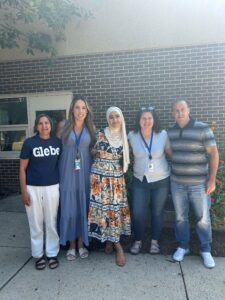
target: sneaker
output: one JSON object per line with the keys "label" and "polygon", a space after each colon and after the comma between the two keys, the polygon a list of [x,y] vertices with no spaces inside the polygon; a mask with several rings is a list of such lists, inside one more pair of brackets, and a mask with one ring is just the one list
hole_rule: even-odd
{"label": "sneaker", "polygon": [[158,242],[154,241],[154,243],[152,240],[151,244],[150,251],[149,250],[150,254],[159,254],[160,252],[160,248]]}
{"label": "sneaker", "polygon": [[185,249],[178,247],[174,254],[173,255],[173,260],[177,261],[178,262],[183,261],[185,255],[189,254],[190,253],[189,249]]}
{"label": "sneaker", "polygon": [[142,246],[142,241],[135,241],[131,248],[130,249],[130,253],[136,255],[139,253]]}
{"label": "sneaker", "polygon": [[203,260],[203,263],[206,268],[214,268],[215,266],[215,262],[210,252],[202,252],[200,253]]}

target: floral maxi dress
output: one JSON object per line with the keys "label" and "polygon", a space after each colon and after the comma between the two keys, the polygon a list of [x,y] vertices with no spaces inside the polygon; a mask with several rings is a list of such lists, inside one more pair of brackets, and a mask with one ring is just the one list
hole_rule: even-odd
{"label": "floral maxi dress", "polygon": [[96,154],[91,170],[91,183],[90,202],[88,218],[88,222],[89,236],[96,238],[102,242],[109,241],[116,243],[120,241],[120,235],[131,235],[130,217],[130,213],[128,205],[125,181],[122,164],[123,158],[123,147],[121,146],[117,148],[111,146],[104,133],[104,130],[100,130],[97,137],[97,142],[94,149]]}

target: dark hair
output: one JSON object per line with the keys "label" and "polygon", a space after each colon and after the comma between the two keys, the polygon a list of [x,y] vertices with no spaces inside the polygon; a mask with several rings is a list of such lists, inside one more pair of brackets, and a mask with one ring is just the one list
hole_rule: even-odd
{"label": "dark hair", "polygon": [[50,135],[52,134],[54,127],[52,119],[46,114],[42,113],[44,114],[40,114],[36,117],[34,125],[34,130],[33,128],[34,133],[39,134],[38,129],[37,131],[37,126],[39,122],[42,117],[46,117],[48,120],[50,124],[51,128]]}
{"label": "dark hair", "polygon": [[152,107],[142,107],[137,113],[136,117],[135,124],[134,132],[137,132],[141,130],[140,124],[140,120],[144,112],[150,112],[152,114],[154,122],[153,127],[154,131],[157,133],[161,131],[161,127],[159,118],[154,108]]}
{"label": "dark hair", "polygon": [[65,126],[63,130],[63,138],[65,143],[67,143],[69,135],[74,126],[75,122],[74,116],[72,112],[75,104],[77,101],[81,100],[85,103],[87,110],[87,115],[84,121],[85,125],[87,128],[91,137],[91,143],[90,147],[92,147],[95,142],[95,127],[93,121],[93,115],[90,107],[84,96],[80,95],[74,95],[69,109],[68,120],[65,124]]}

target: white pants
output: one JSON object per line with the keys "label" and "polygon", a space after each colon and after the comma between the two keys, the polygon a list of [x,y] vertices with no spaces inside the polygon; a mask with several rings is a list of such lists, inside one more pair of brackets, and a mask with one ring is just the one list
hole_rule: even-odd
{"label": "white pants", "polygon": [[45,252],[47,257],[53,257],[58,255],[59,249],[59,237],[57,231],[57,216],[59,201],[59,184],[48,186],[33,186],[27,185],[27,191],[30,197],[31,201],[31,206],[25,206],[28,218],[29,225],[30,229],[31,243],[32,257],[39,258],[43,256],[44,232],[44,222],[45,224]]}

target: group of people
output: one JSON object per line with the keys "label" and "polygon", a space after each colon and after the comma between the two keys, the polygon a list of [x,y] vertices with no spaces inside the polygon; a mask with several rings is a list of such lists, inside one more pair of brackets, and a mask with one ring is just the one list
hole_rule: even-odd
{"label": "group of people", "polygon": [[[215,188],[215,181],[219,158],[214,136],[207,124],[196,121],[190,117],[190,110],[186,101],[178,101],[173,104],[173,113],[176,123],[167,132],[160,127],[160,122],[154,107],[141,107],[137,114],[134,130],[127,135],[123,112],[117,107],[111,107],[106,111],[107,127],[96,132],[90,108],[86,100],[81,96],[75,96],[71,103],[68,119],[59,123],[57,130],[57,137],[51,135],[53,123],[46,113],[36,117],[34,128],[36,135],[25,140],[20,157],[20,178],[22,197],[26,209],[30,230],[32,255],[35,259],[35,268],[42,271],[48,263],[49,268],[54,269],[60,264],[57,258],[60,245],[69,245],[66,255],[67,261],[74,261],[78,255],[82,258],[87,258],[89,254],[88,249],[90,237],[105,243],[105,253],[110,255],[115,249],[117,266],[125,266],[126,260],[120,240],[121,235],[131,235],[131,221],[135,240],[130,249],[131,254],[139,254],[144,237],[146,213],[150,202],[151,224],[151,243],[149,253],[154,254],[160,253],[160,236],[163,225],[163,214],[171,183],[171,191],[175,209],[176,221],[175,231],[178,247],[173,256],[174,261],[182,261],[185,255],[189,253],[189,223],[188,219],[189,205],[193,206],[196,217],[196,227],[200,242],[201,254],[205,266],[212,269],[215,265],[210,248],[212,236],[210,216],[210,194]],[[130,163],[131,154],[133,163],[132,208],[131,219],[124,175]],[[171,171],[167,160],[166,155],[171,159]]]}

